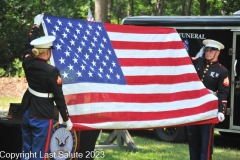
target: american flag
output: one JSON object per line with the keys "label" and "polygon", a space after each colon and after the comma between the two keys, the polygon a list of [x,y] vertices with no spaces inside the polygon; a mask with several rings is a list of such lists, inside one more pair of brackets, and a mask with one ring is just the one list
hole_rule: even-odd
{"label": "american flag", "polygon": [[184,39],[183,42],[184,45],[187,52],[189,52],[189,44],[188,39]]}
{"label": "american flag", "polygon": [[217,123],[217,113],[218,103],[217,98],[208,91],[200,81],[197,75],[194,67],[178,34],[175,29],[171,28],[130,26],[100,23],[48,15],[44,15],[43,22],[44,31],[46,35],[55,35],[56,39],[53,44],[55,48],[51,58],[51,63],[59,68],[63,83],[63,90],[71,119],[74,124],[74,129],[142,129],[205,123]]}
{"label": "american flag", "polygon": [[94,21],[94,19],[92,13],[90,9],[90,8],[89,6],[88,11],[87,21]]}

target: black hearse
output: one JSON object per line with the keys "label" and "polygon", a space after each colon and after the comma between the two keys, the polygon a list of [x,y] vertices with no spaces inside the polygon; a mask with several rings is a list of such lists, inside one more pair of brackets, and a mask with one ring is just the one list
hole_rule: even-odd
{"label": "black hearse", "polygon": [[[228,100],[227,112],[225,121],[216,125],[215,129],[219,131],[222,136],[240,136],[240,61],[240,16],[237,11],[233,16],[142,16],[126,17],[122,22],[123,25],[151,26],[172,27],[176,29],[183,41],[190,56],[195,56],[199,51],[202,46],[203,39],[213,39],[219,41],[225,45],[225,49],[221,50],[219,58],[220,63],[224,65],[230,72],[230,79],[231,85],[230,94]],[[178,127],[176,128],[171,128],[155,129],[154,132],[155,135],[159,140],[173,142],[178,142],[185,141],[187,137],[186,127]]]}

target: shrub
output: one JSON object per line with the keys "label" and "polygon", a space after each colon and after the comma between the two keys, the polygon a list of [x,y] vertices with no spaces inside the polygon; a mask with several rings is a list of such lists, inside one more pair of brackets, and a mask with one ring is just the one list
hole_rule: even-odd
{"label": "shrub", "polygon": [[22,65],[22,61],[19,60],[19,58],[15,58],[13,62],[12,63],[8,65],[6,69],[2,68],[0,68],[0,77],[16,77],[21,78],[25,77],[25,75]]}
{"label": "shrub", "polygon": [[2,68],[0,68],[0,77],[3,77],[4,76],[6,71]]}

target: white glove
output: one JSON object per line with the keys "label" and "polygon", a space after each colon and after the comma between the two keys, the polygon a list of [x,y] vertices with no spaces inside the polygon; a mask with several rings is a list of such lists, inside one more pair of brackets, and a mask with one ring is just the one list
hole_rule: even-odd
{"label": "white glove", "polygon": [[218,112],[217,117],[218,115],[218,120],[221,122],[223,122],[225,118],[224,114],[220,112]]}
{"label": "white glove", "polygon": [[71,130],[73,125],[69,117],[69,120],[65,122],[66,124],[66,130]]}
{"label": "white glove", "polygon": [[35,16],[34,20],[34,24],[38,25],[39,27],[41,25],[43,17],[43,14],[37,14],[39,15]]}

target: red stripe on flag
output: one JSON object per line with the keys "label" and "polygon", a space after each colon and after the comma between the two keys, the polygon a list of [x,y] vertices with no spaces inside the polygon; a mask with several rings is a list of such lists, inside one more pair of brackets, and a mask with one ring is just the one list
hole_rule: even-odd
{"label": "red stripe on flag", "polygon": [[139,26],[134,29],[133,30],[133,26],[127,26],[121,25],[109,24],[105,23],[104,26],[108,33],[109,32],[116,32],[125,33],[142,34],[165,34],[176,33],[176,30],[172,28],[156,27],[149,28],[151,27],[149,27]]}
{"label": "red stripe on flag", "polygon": [[[208,119],[200,121],[199,121],[188,123],[177,125],[170,126],[158,127],[153,128],[153,129],[162,128],[177,127],[185,126],[194,125],[206,124],[215,123],[213,124],[219,123],[219,121],[217,117]],[[130,128],[129,130],[131,130]]]}
{"label": "red stripe on flag", "polygon": [[214,124],[219,123],[219,121],[217,117],[209,119],[206,120],[198,121],[190,123],[189,123],[178,125],[175,127],[179,126],[183,126],[194,125],[198,124],[197,125],[203,124],[207,124],[214,123]]}
{"label": "red stripe on flag", "polygon": [[181,57],[179,58],[118,58],[118,60],[121,66],[176,66],[187,65],[192,64],[192,63],[189,57]]}
{"label": "red stripe on flag", "polygon": [[[187,123],[183,124],[175,125],[160,127],[153,127],[152,129],[164,128],[175,127],[179,127],[184,126],[195,125],[206,124],[215,123],[213,124],[219,123],[219,121],[217,117],[209,119],[206,120],[198,121],[196,121],[191,123]],[[89,127],[82,125],[78,123],[73,123],[73,127],[72,130],[95,130],[96,128]],[[127,129],[130,130],[143,130],[147,128],[136,128],[138,129],[131,128]]]}
{"label": "red stripe on flag", "polygon": [[174,84],[187,82],[196,81],[196,82],[199,81],[199,77],[194,73],[187,73],[189,74],[175,75],[166,75],[144,76],[125,76],[125,77],[127,84],[132,85],[150,84]]}
{"label": "red stripe on flag", "polygon": [[174,49],[184,49],[184,45],[183,45],[182,41],[178,41],[162,42],[130,42],[124,41],[126,42],[120,41],[111,41],[111,43],[114,49],[135,50],[133,49],[144,50],[157,50]]}
{"label": "red stripe on flag", "polygon": [[203,89],[197,91],[199,92],[196,92],[196,90],[187,91],[175,93],[170,93],[166,94],[162,93],[157,94],[151,93],[153,94],[133,94],[127,93],[129,94],[113,93],[91,93],[75,94],[65,95],[65,98],[67,105],[81,104],[88,103],[107,102],[119,102],[146,103],[165,102],[170,102],[177,101],[185,99],[192,99],[200,97],[205,95],[210,92],[208,92],[205,88]]}
{"label": "red stripe on flag", "polygon": [[164,120],[176,118],[180,118],[188,116],[190,116],[207,112],[211,110],[215,109],[216,101],[211,101],[203,105],[191,108],[181,109],[168,111],[152,112],[127,112],[129,111],[121,112],[105,112],[92,114],[80,115],[71,115],[71,118],[72,122],[91,123],[113,122],[136,121],[141,121],[160,120]]}

